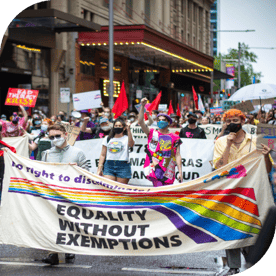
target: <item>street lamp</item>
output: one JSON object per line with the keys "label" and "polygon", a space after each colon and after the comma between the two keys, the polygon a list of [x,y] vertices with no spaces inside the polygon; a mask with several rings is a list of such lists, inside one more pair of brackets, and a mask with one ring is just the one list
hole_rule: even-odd
{"label": "street lamp", "polygon": [[[211,56],[213,56],[213,33],[216,32],[255,32],[255,30],[217,30],[213,29],[212,31],[211,29]],[[211,98],[213,98],[213,70],[211,73],[211,88],[210,86],[211,94]],[[220,71],[221,69],[221,58],[220,60]],[[239,69],[240,67],[240,58],[239,60]]]}

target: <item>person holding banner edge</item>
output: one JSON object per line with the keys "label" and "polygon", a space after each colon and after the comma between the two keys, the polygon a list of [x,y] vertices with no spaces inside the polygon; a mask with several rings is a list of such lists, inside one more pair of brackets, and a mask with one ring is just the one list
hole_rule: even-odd
{"label": "person holding banner edge", "polygon": [[[215,144],[213,160],[213,164],[215,169],[221,168],[231,162],[238,159],[256,149],[256,137],[253,137],[242,129],[242,126],[245,122],[245,114],[239,110],[235,109],[231,109],[224,113],[223,120],[226,124],[226,128],[225,130],[229,131],[229,134],[223,136],[218,139]],[[233,275],[238,273],[241,266],[241,251],[243,254],[246,260],[252,247],[243,247],[245,248],[226,249],[227,262],[230,269],[225,275]],[[263,144],[262,144],[262,153],[264,154],[266,166],[267,174],[271,171],[272,167],[272,163],[270,158],[269,153],[271,149]]]}
{"label": "person holding banner edge", "polygon": [[126,124],[125,120],[120,117],[114,121],[113,126],[108,136],[105,137],[102,144],[102,149],[99,161],[97,173],[99,175],[114,181],[116,181],[127,185],[131,176],[131,169],[129,161],[129,148],[133,147],[135,143],[133,139],[132,134],[130,128],[130,124]]}
{"label": "person holding banner edge", "polygon": [[147,102],[147,98],[143,98],[141,101],[141,108],[139,114],[138,121],[143,131],[148,137],[148,144],[146,150],[146,158],[144,168],[145,174],[148,180],[152,182],[154,187],[173,184],[175,179],[175,166],[177,165],[179,173],[178,181],[183,182],[182,168],[180,150],[180,146],[182,142],[177,134],[171,133],[168,131],[169,125],[173,122],[169,115],[161,113],[158,114],[157,119],[158,117],[157,125],[159,129],[157,130],[153,129],[149,129],[144,120],[144,112],[145,106]]}

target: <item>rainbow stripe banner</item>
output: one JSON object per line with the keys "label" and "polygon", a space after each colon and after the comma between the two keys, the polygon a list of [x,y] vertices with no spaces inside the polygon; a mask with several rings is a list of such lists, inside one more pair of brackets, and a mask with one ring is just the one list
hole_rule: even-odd
{"label": "rainbow stripe banner", "polygon": [[263,157],[256,152],[251,153],[235,164],[230,164],[222,169],[197,180],[183,184],[154,188],[133,186],[117,183],[92,174],[77,167],[64,164],[59,166],[30,160],[9,152],[5,156],[6,172],[2,206],[0,210],[0,242],[45,249],[60,252],[97,255],[151,255],[174,254],[242,247],[252,245],[260,232],[265,215],[269,207],[273,205],[273,201],[268,181],[265,176],[265,167]]}

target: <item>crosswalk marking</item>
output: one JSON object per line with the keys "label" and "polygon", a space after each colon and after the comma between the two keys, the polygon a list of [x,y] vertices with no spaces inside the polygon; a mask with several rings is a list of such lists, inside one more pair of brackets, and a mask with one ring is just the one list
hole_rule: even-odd
{"label": "crosswalk marking", "polygon": [[217,272],[211,271],[202,271],[190,269],[183,269],[179,270],[167,269],[152,269],[134,268],[122,268],[122,270],[133,271],[145,272],[160,273],[180,274],[194,274],[211,275],[215,275],[216,273]]}
{"label": "crosswalk marking", "polygon": [[[0,261],[0,265],[5,265],[22,266],[35,266],[39,267],[52,266],[49,264],[47,264],[39,262],[25,262],[7,261]],[[83,265],[65,264],[61,264],[53,266],[57,268],[59,267],[62,268],[90,268],[93,266]]]}

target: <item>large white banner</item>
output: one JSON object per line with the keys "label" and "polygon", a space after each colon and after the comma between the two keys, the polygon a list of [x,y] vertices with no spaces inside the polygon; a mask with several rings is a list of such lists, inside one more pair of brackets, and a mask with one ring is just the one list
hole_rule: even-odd
{"label": "large white banner", "polygon": [[[182,159],[183,180],[186,182],[210,173],[212,169],[212,165],[211,162],[213,158],[214,141],[205,139],[190,139],[181,139],[183,143],[180,147],[180,151]],[[144,174],[143,168],[146,156],[145,150],[147,143],[147,139],[135,139],[135,144],[130,154],[130,161],[132,173],[132,177],[129,184],[152,186],[151,182],[147,180]],[[92,139],[90,140],[77,141],[74,146],[80,148],[85,153],[86,157],[90,162],[90,172],[97,173],[98,164],[102,147],[102,143],[103,139]],[[178,183],[176,179],[174,184]],[[178,171],[176,175],[178,177]]]}
{"label": "large white banner", "polygon": [[10,146],[14,147],[16,149],[16,153],[25,157],[29,157],[28,139],[28,135],[23,135],[25,136],[11,137],[3,137],[3,139],[2,140]]}
{"label": "large white banner", "polygon": [[95,175],[76,166],[66,164],[46,163],[25,158],[10,152],[4,153],[5,163],[5,173],[0,214],[0,243],[53,251],[89,255],[165,255],[220,250],[228,248],[239,248],[254,244],[262,227],[267,211],[273,204],[270,184],[267,177],[263,155],[255,151],[245,157],[203,177],[186,183],[161,187],[141,187],[121,184]]}
{"label": "large white banner", "polygon": [[[199,125],[199,127],[204,129],[205,133],[207,139],[214,140],[215,140],[222,129],[222,125],[220,124],[208,124],[206,125]],[[134,139],[143,138],[147,138],[147,137],[142,130],[141,127],[131,127],[132,132]],[[255,135],[256,133],[256,126],[248,124],[245,124],[243,127],[244,130],[249,133]],[[169,130],[170,132],[179,134],[181,128],[169,128]],[[153,127],[156,128],[158,127]]]}

